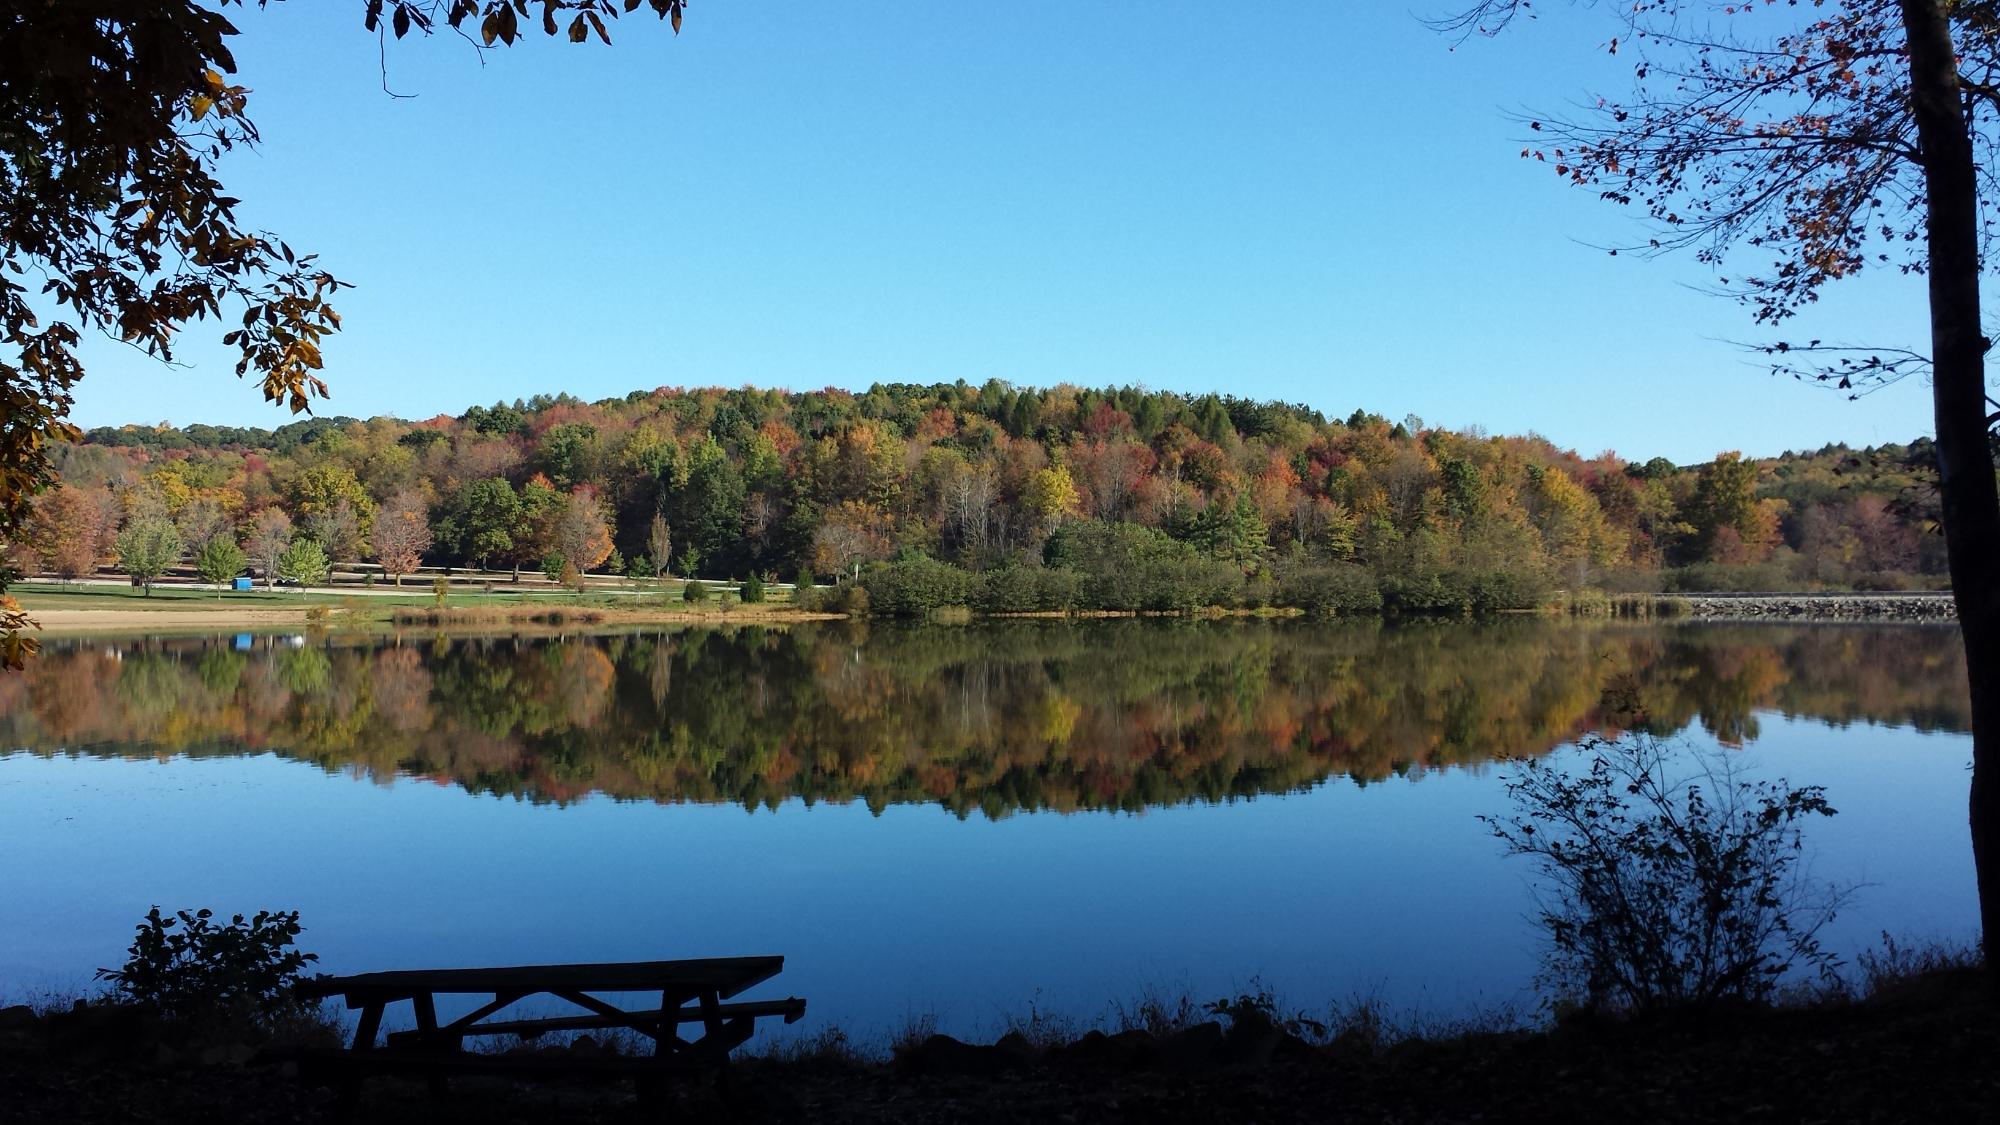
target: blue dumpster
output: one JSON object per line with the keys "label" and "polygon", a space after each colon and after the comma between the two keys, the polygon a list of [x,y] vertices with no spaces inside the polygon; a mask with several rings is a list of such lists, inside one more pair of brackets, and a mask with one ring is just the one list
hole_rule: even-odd
{"label": "blue dumpster", "polygon": [[239,576],[233,580],[232,587],[233,591],[247,592],[253,590],[253,580],[248,577]]}

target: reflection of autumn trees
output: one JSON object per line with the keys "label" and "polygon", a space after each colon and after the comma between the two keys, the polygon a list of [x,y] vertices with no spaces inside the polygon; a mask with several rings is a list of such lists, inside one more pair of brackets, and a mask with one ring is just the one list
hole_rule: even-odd
{"label": "reflection of autumn trees", "polygon": [[1587,730],[1640,723],[1661,732],[1698,724],[1727,744],[1755,737],[1757,712],[1959,731],[1968,726],[1960,649],[1949,630],[1823,626],[1587,627],[1531,621],[1413,626],[1125,620],[1081,624],[1019,621],[960,628],[691,631],[669,635],[256,646],[242,653],[217,640],[50,643],[47,659],[0,683],[0,744],[43,752],[222,755],[267,750],[362,776],[423,775],[487,792],[562,802],[595,791],[623,798],[772,805],[788,799],[940,804],[955,811],[1122,809],[1295,790],[1340,773],[1359,780],[1545,752]]}

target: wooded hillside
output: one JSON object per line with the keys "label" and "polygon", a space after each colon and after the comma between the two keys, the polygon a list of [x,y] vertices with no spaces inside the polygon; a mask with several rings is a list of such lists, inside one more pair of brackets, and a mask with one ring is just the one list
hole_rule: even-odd
{"label": "wooded hillside", "polygon": [[1132,389],[1026,388],[988,384],[878,385],[863,393],[663,388],[589,404],[561,394],[418,421],[319,417],[270,430],[206,425],[100,428],[58,453],[63,486],[44,495],[14,560],[21,569],[73,576],[117,560],[121,529],[171,527],[189,557],[223,540],[241,545],[253,570],[271,570],[284,550],[308,538],[335,561],[378,559],[392,575],[426,564],[725,577],[857,576],[873,562],[938,560],[972,573],[1056,568],[1077,576],[1049,597],[1114,608],[1145,608],[1155,594],[1102,588],[1107,582],[1193,584],[1167,602],[1332,602],[1319,608],[1497,606],[1531,603],[1553,590],[1942,585],[1942,545],[1928,530],[1934,504],[1927,443],[1856,450],[1840,446],[1756,461],[1725,452],[1703,466],[1580,455],[1538,438],[1453,432],[1361,412],[1334,421],[1305,406]]}

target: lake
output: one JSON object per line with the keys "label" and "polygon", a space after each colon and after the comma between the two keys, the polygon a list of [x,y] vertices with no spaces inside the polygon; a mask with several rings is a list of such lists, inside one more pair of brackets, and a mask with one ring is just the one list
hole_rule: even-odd
{"label": "lake", "polygon": [[862,624],[567,636],[52,638],[29,671],[0,681],[0,998],[87,990],[93,968],[115,965],[147,908],[299,909],[322,970],[782,953],[789,965],[772,988],[810,998],[809,1021],[881,1038],[922,1013],[956,1034],[988,1034],[1032,1008],[1088,1020],[1149,993],[1209,999],[1259,986],[1304,1009],[1364,996],[1442,1017],[1531,1002],[1537,951],[1525,864],[1505,858],[1477,816],[1507,812],[1504,758],[1578,755],[1579,737],[1633,726],[1728,755],[1750,773],[1824,785],[1840,816],[1810,826],[1816,875],[1865,885],[1828,937],[1849,954],[1881,933],[1966,939],[1977,927],[1965,804],[1970,748],[1962,656],[1952,627],[1635,624],[1109,620],[896,628]]}

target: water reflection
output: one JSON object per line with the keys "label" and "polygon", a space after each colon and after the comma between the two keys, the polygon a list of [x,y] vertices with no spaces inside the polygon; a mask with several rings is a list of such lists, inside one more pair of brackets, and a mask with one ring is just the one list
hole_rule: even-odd
{"label": "water reflection", "polygon": [[1340,774],[1358,781],[1548,751],[1585,732],[1637,722],[1664,734],[1696,723],[1725,745],[1755,739],[1760,710],[1842,724],[1869,722],[1957,732],[1969,728],[1961,650],[1950,628],[1836,626],[1584,626],[1534,621],[1394,627],[1277,621],[1179,622],[1125,620],[1082,623],[1030,621],[924,628],[805,627],[556,638],[188,639],[53,641],[26,675],[0,678],[0,746],[45,754],[225,756],[268,751],[364,777],[424,776],[478,791],[562,803],[593,792],[629,799],[776,806],[786,800],[938,804],[961,815],[1147,807],[1299,790]]}

